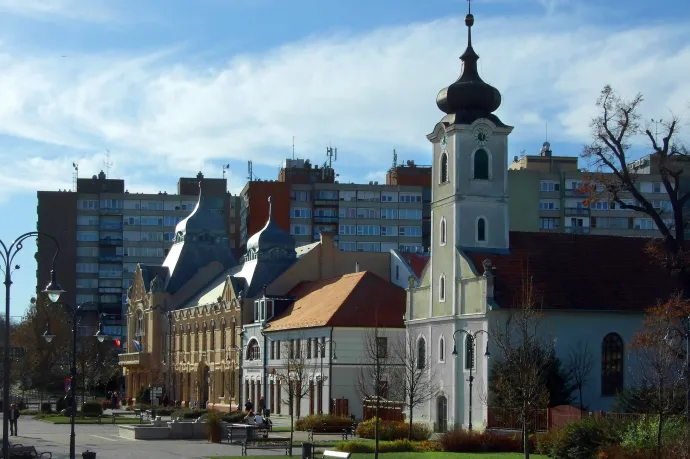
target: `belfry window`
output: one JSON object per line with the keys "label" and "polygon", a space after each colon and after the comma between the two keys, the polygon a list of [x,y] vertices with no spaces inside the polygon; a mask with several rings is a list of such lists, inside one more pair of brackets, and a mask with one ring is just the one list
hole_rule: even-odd
{"label": "belfry window", "polygon": [[481,217],[477,220],[476,229],[476,236],[477,242],[486,242],[487,238],[486,236],[487,231],[486,226],[486,220],[482,217]]}
{"label": "belfry window", "polygon": [[440,221],[440,243],[441,245],[445,245],[447,241],[447,223],[445,217],[442,217]]}
{"label": "belfry window", "polygon": [[601,395],[615,395],[623,389],[623,372],[624,352],[623,341],[620,335],[616,333],[609,333],[604,338],[602,342],[601,360],[602,364],[601,371]]}
{"label": "belfry window", "polygon": [[440,182],[441,184],[446,183],[449,181],[448,175],[448,154],[445,152],[443,152],[440,159]]}
{"label": "belfry window", "polygon": [[474,156],[473,171],[474,172],[473,179],[489,180],[489,156],[487,151],[483,149],[480,149],[475,152]]}

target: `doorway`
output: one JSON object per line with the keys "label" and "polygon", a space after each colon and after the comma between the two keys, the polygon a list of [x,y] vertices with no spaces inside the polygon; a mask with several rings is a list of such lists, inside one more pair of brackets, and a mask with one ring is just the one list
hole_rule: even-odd
{"label": "doorway", "polygon": [[437,397],[437,413],[436,432],[447,432],[447,399],[444,395]]}

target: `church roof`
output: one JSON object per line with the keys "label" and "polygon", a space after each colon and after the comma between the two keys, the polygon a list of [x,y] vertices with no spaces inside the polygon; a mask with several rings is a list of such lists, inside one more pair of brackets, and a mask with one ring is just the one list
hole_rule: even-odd
{"label": "church roof", "polygon": [[418,278],[422,278],[422,273],[428,262],[430,258],[428,255],[424,255],[416,253],[406,252],[401,252],[400,256],[408,265],[412,271]]}
{"label": "church roof", "polygon": [[478,119],[482,118],[489,119],[498,126],[504,125],[496,115],[492,114],[501,105],[501,94],[496,88],[483,81],[479,75],[477,65],[479,57],[472,47],[471,28],[474,23],[474,16],[469,12],[464,20],[468,30],[468,42],[466,50],[460,58],[463,63],[462,73],[456,81],[439,92],[437,96],[437,107],[448,115],[441,121],[448,124],[471,124]]}
{"label": "church roof", "polygon": [[642,311],[668,296],[675,289],[665,268],[644,251],[649,240],[645,238],[557,233],[522,232],[510,232],[510,252],[500,253],[475,249],[461,248],[480,275],[484,272],[483,263],[488,258],[496,268],[494,301],[502,308],[516,307],[521,302],[524,280],[529,277],[539,305],[545,309],[575,309],[629,311]]}
{"label": "church roof", "polygon": [[403,314],[405,313],[406,291],[371,272],[364,271],[318,281],[300,283],[289,292],[287,296],[296,298],[295,302],[282,314],[269,322],[269,326],[265,332],[314,327],[367,327],[404,328]]}
{"label": "church roof", "polygon": [[289,233],[278,226],[275,222],[272,216],[272,198],[269,196],[269,217],[266,224],[261,230],[250,237],[247,243],[247,252],[255,251],[268,252],[274,249],[280,249],[295,252],[295,240]]}

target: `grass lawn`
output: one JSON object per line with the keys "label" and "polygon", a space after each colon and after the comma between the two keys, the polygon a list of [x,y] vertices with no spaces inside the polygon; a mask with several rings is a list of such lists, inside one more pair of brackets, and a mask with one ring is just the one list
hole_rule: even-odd
{"label": "grass lawn", "polygon": [[[57,414],[53,415],[47,415],[35,418],[38,420],[54,424],[70,424],[70,417]],[[136,425],[140,424],[140,420],[132,417],[116,416],[115,421],[116,424],[132,424]],[[81,418],[77,416],[75,419],[75,424],[98,424],[98,418],[88,417]],[[102,418],[102,424],[107,425],[112,425],[112,419],[109,415]],[[149,421],[144,421],[143,424],[149,424]]]}
{"label": "grass lawn", "polygon": [[[450,453],[438,452],[418,453],[408,452],[406,453],[380,453],[379,456],[385,459],[477,459],[518,459],[523,457],[523,453]],[[375,454],[352,454],[350,459],[373,459]],[[250,456],[254,459],[273,459],[278,456]],[[240,456],[213,456],[212,459],[230,459]],[[548,459],[545,456],[530,454],[530,458],[537,459]],[[299,451],[293,451],[293,457],[301,455]]]}

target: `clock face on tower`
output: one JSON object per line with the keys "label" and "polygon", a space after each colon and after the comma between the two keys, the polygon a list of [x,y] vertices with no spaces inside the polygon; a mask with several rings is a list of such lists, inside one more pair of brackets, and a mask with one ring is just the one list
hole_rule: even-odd
{"label": "clock face on tower", "polygon": [[476,128],[474,132],[474,138],[477,144],[481,146],[485,146],[487,144],[491,134],[490,130],[483,126],[479,126],[481,127]]}

